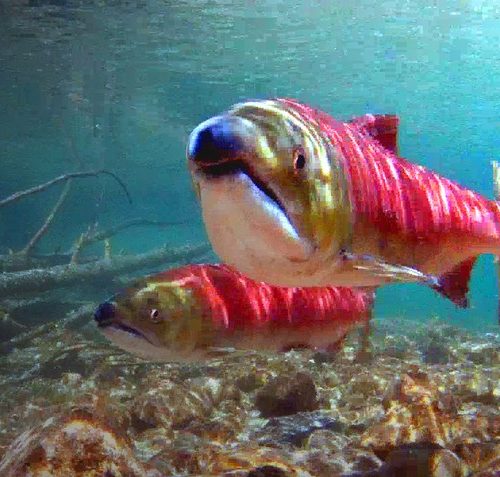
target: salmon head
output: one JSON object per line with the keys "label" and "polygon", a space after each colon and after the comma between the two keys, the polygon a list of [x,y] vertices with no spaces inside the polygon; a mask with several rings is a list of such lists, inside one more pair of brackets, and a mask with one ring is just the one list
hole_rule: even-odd
{"label": "salmon head", "polygon": [[210,321],[204,318],[205,312],[194,290],[171,278],[168,272],[141,280],[134,285],[98,306],[94,314],[94,318],[100,331],[112,342],[124,350],[146,359],[166,361],[189,361],[198,359],[199,350],[203,348],[206,341],[211,336]]}
{"label": "salmon head", "polygon": [[338,153],[324,133],[320,121],[305,113],[301,105],[291,100],[278,99],[246,102],[236,105],[225,113],[203,122],[191,133],[187,150],[188,163],[200,202],[207,233],[215,251],[222,260],[255,280],[266,281],[274,285],[294,286],[298,276],[302,277],[301,285],[320,285],[325,262],[331,263],[351,234],[351,207],[349,202],[346,181]]}

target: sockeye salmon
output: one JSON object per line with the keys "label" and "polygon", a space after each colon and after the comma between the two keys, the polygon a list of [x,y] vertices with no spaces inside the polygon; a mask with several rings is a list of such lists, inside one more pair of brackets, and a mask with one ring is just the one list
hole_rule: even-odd
{"label": "sockeye salmon", "polygon": [[500,209],[498,203],[490,200],[397,155],[398,117],[393,115],[366,115],[347,122],[341,122],[318,110],[290,99],[248,101],[237,105],[225,113],[203,122],[191,134],[187,150],[188,162],[200,201],[207,233],[215,251],[223,261],[253,279],[283,286],[375,286],[394,281],[415,281],[429,284],[460,306],[467,306],[468,283],[473,265],[478,255],[486,253],[500,254]]}
{"label": "sockeye salmon", "polygon": [[170,361],[194,361],[232,350],[285,351],[294,348],[335,349],[348,332],[361,325],[367,326],[372,314],[375,290],[326,287],[322,288],[281,288],[250,280],[228,266],[204,264],[186,266],[144,278],[96,309],[94,318],[103,334],[122,349],[147,359]]}

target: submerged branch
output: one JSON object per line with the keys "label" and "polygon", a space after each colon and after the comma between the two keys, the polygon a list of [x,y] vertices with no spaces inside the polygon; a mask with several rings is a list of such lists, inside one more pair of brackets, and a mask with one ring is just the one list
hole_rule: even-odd
{"label": "submerged branch", "polygon": [[186,221],[174,221],[170,222],[166,221],[160,221],[150,220],[142,218],[135,218],[109,228],[109,229],[95,233],[85,238],[86,244],[93,243],[107,239],[128,228],[138,226],[148,226],[165,227],[178,225],[182,225],[186,224]]}
{"label": "submerged branch", "polygon": [[106,259],[95,262],[79,265],[64,265],[56,266],[46,269],[36,269],[25,271],[0,274],[0,297],[8,297],[18,293],[40,292],[49,290],[59,287],[66,287],[81,282],[86,282],[90,280],[100,280],[112,277],[119,274],[167,263],[186,262],[200,258],[210,252],[210,247],[207,243],[195,246],[189,246],[174,248],[163,247],[144,254],[129,256],[117,256],[110,260]]}
{"label": "submerged branch", "polygon": [[58,200],[42,226],[32,238],[26,246],[20,253],[26,255],[28,255],[34,247],[45,234],[50,226],[59,210],[63,204],[69,192],[71,185],[72,180],[70,178],[66,183],[60,195]]}
{"label": "submerged branch", "polygon": [[129,202],[132,203],[132,201],[128,190],[123,182],[117,175],[110,171],[102,169],[95,171],[87,171],[68,173],[57,177],[47,182],[22,191],[19,191],[0,201],[0,207],[13,203],[25,197],[45,190],[58,183],[68,181],[69,179],[76,178],[96,177],[99,175],[108,175],[115,179],[123,190]]}
{"label": "submerged branch", "polygon": [[108,239],[126,229],[137,226],[150,226],[165,227],[186,224],[186,221],[175,221],[169,222],[150,220],[142,218],[135,218],[122,223],[99,232],[93,232],[87,231],[80,236],[74,247],[74,250],[71,259],[71,263],[77,263],[78,257],[82,250],[89,245]]}
{"label": "submerged branch", "polygon": [[[67,264],[70,262],[72,254],[68,253],[38,254],[23,255],[16,253],[5,255],[0,255],[0,273],[5,272],[14,272],[26,270],[34,268],[45,268],[54,266]],[[94,262],[100,259],[96,256],[86,256],[79,260],[83,263]]]}
{"label": "submerged branch", "polygon": [[88,303],[75,310],[68,313],[63,319],[49,322],[36,327],[16,336],[8,341],[0,344],[0,353],[9,353],[13,348],[20,347],[30,344],[35,338],[46,335],[58,329],[66,329],[75,330],[82,327],[91,320],[91,317],[95,309],[95,304],[91,303]]}

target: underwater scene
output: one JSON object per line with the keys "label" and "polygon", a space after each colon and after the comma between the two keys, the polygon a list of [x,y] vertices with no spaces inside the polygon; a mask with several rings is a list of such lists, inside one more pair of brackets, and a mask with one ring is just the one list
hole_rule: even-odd
{"label": "underwater scene", "polygon": [[0,477],[147,477],[180,476],[270,477],[500,477],[500,331],[499,327],[500,185],[500,2],[480,0],[404,1],[160,0],[140,1],[0,0],[0,419]]}

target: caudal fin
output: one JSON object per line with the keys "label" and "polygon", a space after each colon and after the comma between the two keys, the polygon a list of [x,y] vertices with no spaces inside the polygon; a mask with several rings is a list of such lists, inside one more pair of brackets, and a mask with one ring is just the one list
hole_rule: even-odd
{"label": "caudal fin", "polygon": [[[493,173],[493,178],[494,192],[496,200],[500,202],[500,164],[496,161],[492,161]],[[497,268],[497,284],[500,289],[500,258],[499,256],[495,256],[495,261]],[[498,320],[500,325],[500,296],[499,296],[499,301],[497,313],[498,313]],[[500,295],[500,291],[499,289],[499,295]]]}

